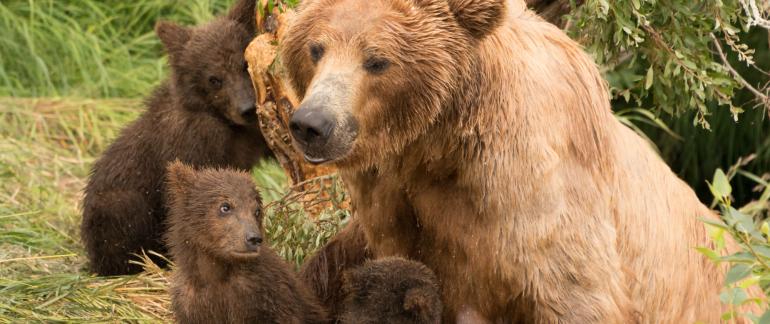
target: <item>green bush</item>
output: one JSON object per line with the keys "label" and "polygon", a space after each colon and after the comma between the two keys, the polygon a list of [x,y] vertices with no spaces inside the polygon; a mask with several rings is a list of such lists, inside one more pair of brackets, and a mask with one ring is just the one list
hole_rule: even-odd
{"label": "green bush", "polygon": [[[679,175],[695,188],[701,199],[709,199],[709,191],[703,180],[709,178],[717,167],[725,168],[740,158],[755,154],[755,160],[747,169],[760,175],[770,169],[770,102],[762,102],[754,90],[761,92],[764,97],[770,96],[768,88],[770,81],[770,50],[767,27],[760,20],[763,13],[767,18],[770,2],[753,0],[714,0],[692,1],[648,0],[587,0],[571,14],[567,29],[571,36],[580,41],[599,63],[611,88],[615,112],[644,109],[651,112],[678,136],[672,136],[669,130],[635,121],[641,130],[656,144],[664,158]],[[743,179],[736,179],[735,201],[743,203],[751,199],[750,183]],[[758,5],[759,17],[751,9],[752,4]]]}
{"label": "green bush", "polygon": [[[740,317],[748,317],[756,323],[770,323],[770,311],[768,307],[767,294],[770,288],[770,226],[766,220],[770,211],[770,187],[767,181],[752,174],[739,169],[740,165],[736,165],[725,174],[721,169],[717,170],[709,186],[721,211],[721,221],[703,218],[709,231],[714,247],[698,247],[697,249],[717,265],[728,265],[729,269],[726,274],[723,288],[719,299],[725,304],[731,306],[729,311],[723,314],[723,319],[728,320]],[[732,206],[731,195],[732,189],[729,179],[739,174],[757,183],[757,191],[761,193],[758,199],[740,208]],[[740,311],[738,306],[755,302],[764,310],[764,314],[747,314]],[[735,240],[738,250],[728,250],[726,240]],[[753,295],[749,290],[762,291],[763,295]]]}

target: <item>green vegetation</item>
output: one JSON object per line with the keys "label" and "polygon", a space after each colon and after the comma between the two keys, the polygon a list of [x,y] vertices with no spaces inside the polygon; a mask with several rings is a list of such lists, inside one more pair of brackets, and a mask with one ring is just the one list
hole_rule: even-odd
{"label": "green vegetation", "polygon": [[[671,136],[667,129],[639,125],[658,147],[663,157],[681,177],[694,187],[702,200],[710,199],[709,189],[705,183],[718,167],[725,168],[741,158],[754,154],[755,160],[745,169],[761,175],[770,169],[770,121],[767,117],[770,111],[770,48],[768,41],[770,2],[763,0],[716,0],[694,1],[642,0],[587,0],[572,13],[566,30],[581,42],[600,64],[611,87],[616,111],[640,108],[652,112],[678,136]],[[736,178],[734,200],[742,204],[752,200],[751,182]]]}
{"label": "green vegetation", "polygon": [[0,96],[15,96],[140,97],[145,95],[164,75],[164,62],[161,45],[153,30],[156,21],[163,19],[193,25],[208,21],[215,15],[225,10],[233,0],[168,1],[164,0],[109,1],[93,0],[70,1],[48,0],[13,0],[0,2],[0,29],[3,35],[0,39]]}
{"label": "green vegetation", "polygon": [[[766,294],[770,289],[770,228],[767,219],[770,214],[770,183],[740,168],[746,165],[741,161],[725,172],[718,168],[712,180],[708,185],[721,212],[722,222],[704,218],[701,220],[706,224],[713,243],[711,247],[697,247],[698,250],[716,264],[725,264],[729,266],[724,283],[725,288],[720,295],[720,301],[732,307],[722,315],[725,321],[747,316],[756,323],[770,323],[770,312],[766,301],[753,292],[762,291]],[[743,177],[756,183],[756,190],[761,193],[759,198],[751,203],[739,208],[732,205],[731,197],[732,187],[729,181],[737,176]],[[752,314],[741,310],[739,306],[753,303],[760,305],[760,309],[767,310],[764,314]],[[734,241],[738,244],[739,249],[729,248]]]}
{"label": "green vegetation", "polygon": [[85,258],[78,239],[79,215],[79,201],[89,168],[95,157],[117,134],[119,127],[137,116],[137,103],[133,100],[36,100],[2,99],[0,105],[0,198],[0,297],[0,322],[9,323],[19,318],[34,319],[42,321],[128,319],[152,319],[165,313],[165,309],[152,306],[168,298],[162,296],[164,277],[157,272],[139,277],[107,279],[93,278],[84,271]]}

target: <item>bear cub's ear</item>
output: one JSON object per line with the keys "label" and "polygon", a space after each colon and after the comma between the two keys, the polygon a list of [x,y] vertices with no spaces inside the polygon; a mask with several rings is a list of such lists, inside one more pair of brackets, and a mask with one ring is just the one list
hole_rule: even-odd
{"label": "bear cub's ear", "polygon": [[227,18],[233,20],[237,22],[243,26],[251,33],[255,33],[256,17],[256,3],[259,1],[253,0],[239,0],[232,8],[227,14]]}
{"label": "bear cub's ear", "polygon": [[191,189],[195,176],[195,170],[191,167],[183,163],[178,159],[173,162],[170,162],[167,167],[167,172],[166,179],[168,192],[172,195],[183,195]]}
{"label": "bear cub's ear", "polygon": [[468,30],[472,36],[480,40],[492,32],[503,20],[505,13],[505,0],[448,0],[449,7],[455,17],[461,26]]}
{"label": "bear cub's ear", "polygon": [[183,50],[185,45],[190,39],[192,34],[192,30],[178,25],[174,23],[165,21],[161,21],[156,24],[155,29],[156,33],[165,47],[167,52],[170,56],[174,57]]}

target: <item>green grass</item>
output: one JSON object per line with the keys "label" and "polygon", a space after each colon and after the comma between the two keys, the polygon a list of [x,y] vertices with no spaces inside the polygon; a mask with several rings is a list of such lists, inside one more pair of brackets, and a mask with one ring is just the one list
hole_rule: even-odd
{"label": "green grass", "polygon": [[72,1],[50,0],[5,0],[0,3],[0,87],[0,96],[17,96],[142,97],[164,75],[164,62],[161,45],[152,29],[156,21],[163,19],[194,25],[208,21],[216,14],[224,11],[233,0],[136,0],[132,1],[110,0],[84,0]]}
{"label": "green grass", "polygon": [[[79,241],[80,201],[90,166],[124,125],[137,117],[141,106],[139,100],[33,99],[0,98],[0,214],[0,323],[36,321],[52,322],[67,321],[168,321],[167,271],[148,265],[148,272],[135,276],[100,278],[87,274],[85,254]],[[286,198],[289,190],[283,171],[275,162],[268,161],[255,168],[253,175],[268,205],[266,224],[268,237],[278,252],[288,260],[296,264],[336,232],[348,212],[340,210],[324,213],[316,220],[309,220],[295,202]]]}

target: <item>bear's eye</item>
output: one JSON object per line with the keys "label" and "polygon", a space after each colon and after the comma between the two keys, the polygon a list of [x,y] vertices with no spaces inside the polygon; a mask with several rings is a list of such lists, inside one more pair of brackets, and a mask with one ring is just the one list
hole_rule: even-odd
{"label": "bear's eye", "polygon": [[254,211],[256,212],[254,213],[256,218],[259,219],[261,215],[261,210],[262,209],[258,208]]}
{"label": "bear's eye", "polygon": [[313,44],[311,45],[310,46],[310,52],[311,60],[312,60],[314,64],[319,62],[320,60],[323,56],[325,52],[325,50],[323,46],[319,44]]}
{"label": "bear's eye", "polygon": [[248,72],[248,63],[246,62],[244,62],[243,66],[243,70],[244,72]]}
{"label": "bear's eye", "polygon": [[232,208],[230,204],[226,202],[221,204],[219,209],[221,214],[227,214],[231,212]]}
{"label": "bear's eye", "polygon": [[212,76],[208,79],[209,83],[214,89],[218,89],[221,88],[222,84],[222,80],[216,77]]}
{"label": "bear's eye", "polygon": [[364,69],[370,73],[375,74],[381,73],[385,71],[389,66],[391,62],[386,59],[373,57],[375,58],[370,58],[365,61],[363,65]]}

